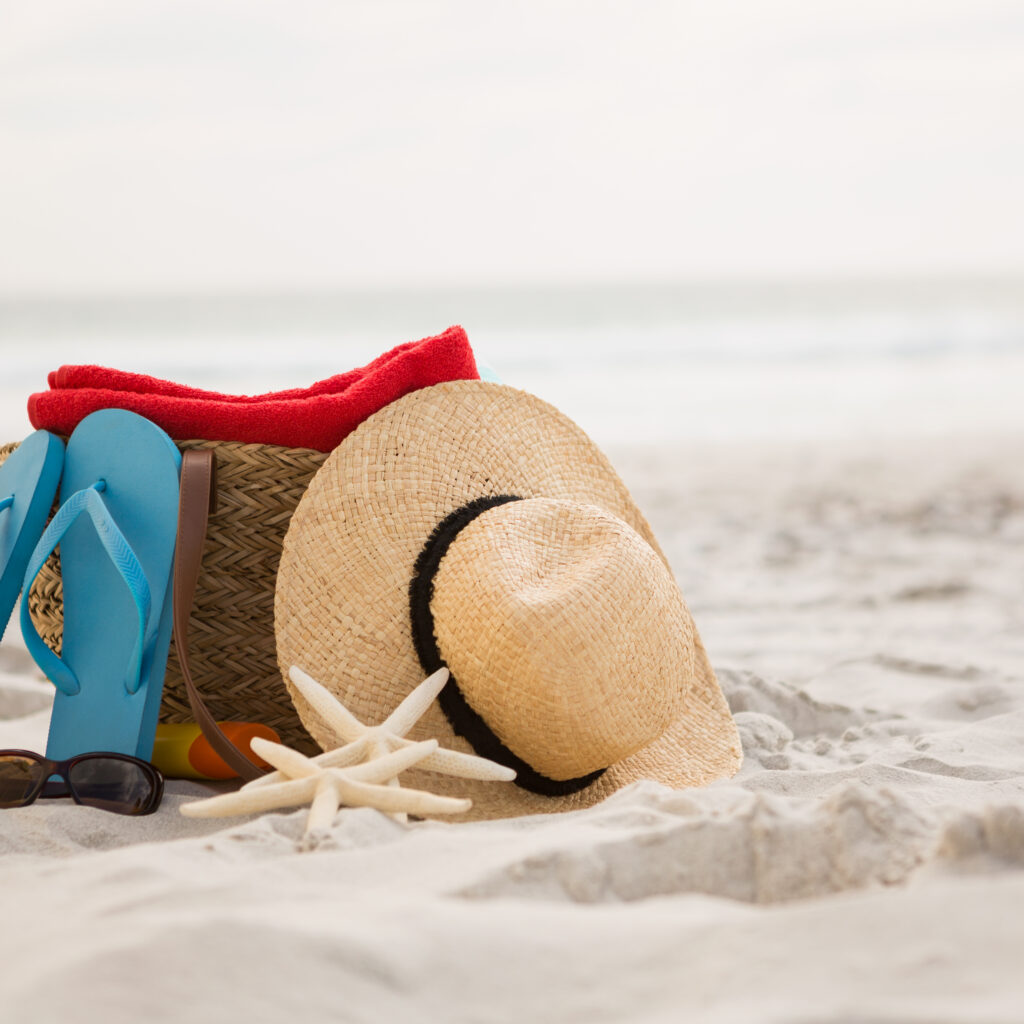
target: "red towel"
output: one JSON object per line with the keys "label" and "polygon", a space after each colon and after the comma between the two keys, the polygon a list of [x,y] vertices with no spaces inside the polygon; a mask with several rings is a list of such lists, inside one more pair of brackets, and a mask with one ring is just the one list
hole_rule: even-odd
{"label": "red towel", "polygon": [[401,345],[361,368],[329,378],[304,389],[295,389],[257,396],[232,396],[199,390],[141,375],[94,366],[64,366],[49,375],[50,391],[32,394],[27,407],[33,427],[68,435],[86,415],[103,408],[123,408],[147,417],[174,438],[183,440],[195,438],[268,444],[330,451],[368,416],[410,392],[445,381],[480,378],[465,331],[457,325],[434,337]]}
{"label": "red towel", "polygon": [[48,374],[48,385],[52,390],[82,389],[100,389],[216,401],[253,403],[280,400],[303,399],[313,395],[339,392],[369,373],[378,371],[403,353],[429,342],[436,342],[458,328],[451,328],[443,335],[422,341],[405,343],[383,354],[364,367],[333,376],[308,387],[271,392],[253,396],[224,394],[192,387],[146,375],[95,365],[64,365]]}

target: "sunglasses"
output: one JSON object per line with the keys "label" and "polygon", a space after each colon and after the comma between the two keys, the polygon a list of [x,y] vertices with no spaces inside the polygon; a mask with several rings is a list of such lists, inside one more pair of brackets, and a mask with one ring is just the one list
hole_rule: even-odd
{"label": "sunglasses", "polygon": [[[142,815],[154,812],[161,802],[164,782],[162,774],[154,765],[126,754],[107,752],[84,753],[63,761],[55,761],[29,751],[19,750],[0,750],[0,809],[30,805],[39,797],[50,798],[71,796],[76,803],[126,815]],[[49,781],[55,775],[62,781]]]}

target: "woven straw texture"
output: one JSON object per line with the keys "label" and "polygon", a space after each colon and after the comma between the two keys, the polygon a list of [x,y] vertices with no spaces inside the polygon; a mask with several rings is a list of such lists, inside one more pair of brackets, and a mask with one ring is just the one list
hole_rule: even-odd
{"label": "woven straw texture", "polygon": [[484,513],[462,530],[439,565],[431,605],[438,645],[468,702],[509,749],[543,775],[556,780],[579,778],[629,756],[665,731],[680,713],[693,672],[693,624],[671,575],[652,548],[624,521],[594,506],[545,498],[505,504]]}
{"label": "woven straw texture", "polygon": [[[314,753],[317,748],[301,724],[278,673],[273,623],[274,588],[282,541],[299,498],[327,455],[313,450],[231,442],[177,440],[180,449],[205,448],[214,451],[217,465],[217,509],[211,516],[190,625],[190,650],[194,682],[217,720],[258,722],[272,727],[289,745]],[[29,609],[43,639],[59,653],[63,622],[59,559],[56,554],[43,569],[29,595]],[[172,644],[168,662],[160,718],[164,723],[193,721],[176,653]],[[2,460],[16,445],[0,447]]]}
{"label": "woven straw texture", "polygon": [[[480,382],[453,382],[422,390],[393,403],[364,422],[328,458],[299,503],[284,543],[275,601],[278,654],[283,674],[294,663],[324,684],[363,722],[381,722],[424,676],[412,643],[408,596],[414,564],[429,535],[443,518],[478,497],[505,494],[592,505],[616,518],[642,538],[668,574],[667,564],[647,523],[605,457],[575,424],[542,400],[511,388]],[[410,785],[473,798],[474,806],[466,817],[483,818],[564,810],[589,805],[639,778],[651,778],[679,788],[733,775],[742,761],[738,735],[703,647],[681,600],[674,608],[663,592],[655,598],[667,615],[660,640],[679,659],[692,658],[692,671],[665,670],[677,688],[669,694],[661,681],[648,691],[655,709],[641,710],[643,695],[637,690],[612,712],[602,712],[602,724],[584,744],[584,755],[564,748],[552,763],[561,774],[578,770],[597,747],[605,755],[631,748],[643,727],[670,709],[671,725],[654,741],[614,762],[594,784],[568,796],[537,795],[512,784],[482,783],[419,772],[410,773]],[[468,582],[455,584],[452,569],[474,555],[466,545],[474,541],[509,548],[490,528],[509,522],[496,514],[521,502],[484,512],[452,545],[435,578],[434,614],[441,655],[459,665],[464,635],[466,650],[486,653],[496,611],[484,613]],[[581,649],[611,647],[623,638],[599,632],[602,620],[615,629],[615,614],[603,608],[567,632],[554,617],[538,637],[542,650],[561,660],[579,658],[577,693],[593,682],[586,677],[599,664],[625,674],[618,654]],[[502,680],[506,720],[489,724],[533,746],[545,723],[534,679],[517,679],[510,663],[511,678]],[[421,719],[410,738],[438,738],[442,745],[472,753],[468,741],[456,736],[437,703]],[[335,735],[290,686],[305,727],[325,749],[338,744]],[[659,668],[649,642],[628,684],[644,686],[644,668]],[[461,685],[484,701],[469,664],[452,668]],[[616,696],[612,686],[586,697],[596,707]],[[648,563],[638,569],[646,591],[656,575]],[[622,724],[629,736],[608,735],[607,722]],[[620,589],[637,613],[643,597]],[[533,670],[520,659],[518,671],[528,678]],[[630,715],[642,720],[639,727],[628,726]],[[595,532],[611,529],[604,519]],[[619,625],[633,620],[623,611]]]}

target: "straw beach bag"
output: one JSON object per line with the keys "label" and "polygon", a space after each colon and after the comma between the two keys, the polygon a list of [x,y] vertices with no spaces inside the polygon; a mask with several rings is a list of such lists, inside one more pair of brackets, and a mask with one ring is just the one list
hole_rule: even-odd
{"label": "straw beach bag", "polygon": [[[287,744],[315,754],[319,749],[302,725],[282,681],[277,662],[274,626],[274,590],[283,539],[297,504],[312,477],[327,458],[327,452],[270,445],[193,439],[175,442],[181,451],[204,449],[212,452],[216,469],[215,505],[210,513],[187,634],[192,678],[212,716],[217,720],[258,722],[273,728]],[[41,571],[29,594],[29,610],[41,637],[60,654],[63,620],[59,554],[55,554]],[[170,723],[195,721],[175,645],[171,645],[159,721]],[[0,447],[0,463],[18,446],[11,444]]]}
{"label": "straw beach bag", "polygon": [[[309,387],[252,396],[224,395],[185,387],[172,382],[98,366],[63,366],[48,375],[49,389],[29,396],[28,409],[32,426],[69,436],[87,416],[101,409],[120,408],[145,417],[167,433],[183,453],[173,591],[174,644],[167,665],[160,720],[169,724],[196,720],[216,752],[243,777],[258,768],[219,731],[216,721],[256,722],[273,728],[286,744],[313,753],[318,749],[301,724],[277,666],[274,617],[275,584],[283,540],[296,505],[330,450],[374,412],[410,392],[453,379],[479,377],[466,332],[457,324],[434,336],[396,346],[364,366],[317,382]],[[29,611],[43,640],[58,650],[63,629],[59,566],[55,558],[39,575],[29,595]]]}

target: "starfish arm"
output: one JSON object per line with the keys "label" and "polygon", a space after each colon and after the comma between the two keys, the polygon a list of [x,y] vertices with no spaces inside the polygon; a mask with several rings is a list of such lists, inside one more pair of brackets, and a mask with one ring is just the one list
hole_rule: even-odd
{"label": "starfish arm", "polygon": [[440,748],[420,762],[418,768],[451,776],[488,781],[512,781],[516,776],[516,770],[484,758],[444,748]]}
{"label": "starfish arm", "polygon": [[394,750],[393,738],[382,730],[381,726],[367,730],[367,760],[377,759],[387,755]]}
{"label": "starfish arm", "polygon": [[361,723],[322,685],[296,666],[289,668],[289,678],[313,709],[338,735],[346,743],[350,743],[358,739],[367,728]]}
{"label": "starfish arm", "polygon": [[365,736],[353,742],[315,756],[312,760],[321,768],[341,768],[356,764],[366,759],[368,752],[368,742]]}
{"label": "starfish arm", "polygon": [[286,776],[295,779],[318,774],[322,769],[310,758],[281,744],[255,736],[251,741],[250,745],[253,752]]}
{"label": "starfish arm", "polygon": [[249,790],[243,790],[181,805],[180,811],[184,816],[198,818],[225,817],[244,815],[295,806],[308,802],[315,792],[318,782],[315,776]]}
{"label": "starfish arm", "polygon": [[[389,814],[392,819],[403,824],[407,823],[409,816],[407,812],[393,812]],[[393,789],[401,789],[401,785],[397,776],[384,783],[384,785]]]}
{"label": "starfish arm", "polygon": [[471,800],[439,796],[421,791],[387,786],[371,785],[350,780],[342,772],[332,773],[336,779],[343,803],[350,806],[369,806],[385,812],[404,812],[423,816],[433,814],[452,814],[465,812],[473,805]]}
{"label": "starfish arm", "polygon": [[[354,742],[321,754],[311,759],[319,768],[336,767],[345,767],[356,764],[365,758],[367,745],[364,737]],[[286,780],[287,776],[278,770],[248,782],[241,788],[245,790],[260,788]]]}
{"label": "starfish arm", "polygon": [[429,676],[408,695],[381,725],[381,729],[404,737],[431,705],[446,684],[449,678],[449,669],[442,667]]}
{"label": "starfish arm", "polygon": [[354,781],[377,784],[388,782],[402,772],[430,757],[438,748],[437,740],[429,740],[418,743],[411,743],[399,750],[346,769],[344,773],[346,777]]}
{"label": "starfish arm", "polygon": [[340,795],[338,787],[334,779],[330,776],[325,774],[320,777],[310,809],[305,830],[306,835],[315,830],[330,827],[338,811],[340,804]]}

